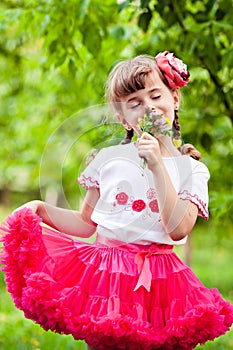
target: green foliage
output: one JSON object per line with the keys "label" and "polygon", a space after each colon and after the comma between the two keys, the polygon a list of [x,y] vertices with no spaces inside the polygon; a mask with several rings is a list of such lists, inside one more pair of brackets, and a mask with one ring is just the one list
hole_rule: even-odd
{"label": "green foliage", "polygon": [[[103,145],[105,141],[110,143],[119,142],[119,138],[123,136],[121,128],[117,128],[118,138],[114,139],[115,126],[106,131],[101,120],[85,117],[85,108],[102,104],[104,100],[104,84],[109,70],[118,60],[143,53],[152,54],[165,50],[173,52],[187,64],[191,74],[190,84],[183,91],[184,105],[180,112],[183,141],[192,143],[203,153],[203,160],[208,166],[212,175],[209,183],[210,193],[210,210],[213,224],[213,231],[218,234],[218,226],[224,227],[225,231],[224,235],[232,229],[232,184],[231,167],[233,148],[232,144],[233,76],[233,29],[232,23],[233,9],[231,0],[180,1],[176,0],[159,1],[155,0],[127,0],[119,3],[115,0],[68,0],[3,0],[0,5],[0,97],[1,101],[0,118],[0,137],[2,141],[0,152],[0,169],[1,173],[0,186],[2,193],[12,191],[33,193],[39,188],[44,196],[46,184],[53,185],[59,192],[61,187],[72,206],[76,206],[81,194],[76,191],[75,180],[84,163],[85,156],[91,148]],[[51,165],[43,178],[43,183],[41,187],[41,165],[52,137],[59,143],[54,149],[53,159],[49,165],[55,164],[56,158],[63,162],[58,175]],[[72,120],[72,132],[60,126],[68,120]],[[67,141],[71,133],[73,144]],[[22,202],[28,198],[23,195]],[[14,207],[19,203],[10,203]],[[70,118],[77,113],[77,118]],[[72,136],[77,130],[77,137]],[[66,152],[61,159],[62,152]],[[64,206],[64,197],[61,201]]]}
{"label": "green foliage", "polygon": [[6,349],[13,350],[62,350],[64,349],[69,350],[86,350],[86,343],[79,341],[75,341],[71,335],[69,336],[56,334],[52,332],[45,332],[40,326],[35,324],[31,321],[25,319],[23,313],[15,308],[9,294],[5,290],[4,284],[2,282],[0,293],[0,320],[1,318],[0,327],[0,349],[2,350]]}

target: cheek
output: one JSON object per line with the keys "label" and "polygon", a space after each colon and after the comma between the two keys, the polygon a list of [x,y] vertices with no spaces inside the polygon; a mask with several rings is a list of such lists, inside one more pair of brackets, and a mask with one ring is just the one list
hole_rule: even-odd
{"label": "cheek", "polygon": [[171,124],[172,124],[175,118],[175,113],[173,109],[172,109],[169,114],[168,118],[170,119]]}
{"label": "cheek", "polygon": [[138,120],[141,118],[143,118],[145,112],[144,108],[138,108],[134,110],[128,110],[125,116],[126,121],[132,126],[136,126],[138,124]]}
{"label": "cheek", "polygon": [[167,100],[166,105],[168,110],[174,112],[175,108],[175,101],[173,97],[171,95]]}
{"label": "cheek", "polygon": [[174,100],[170,98],[170,99],[167,100],[165,104],[164,102],[163,109],[163,111],[165,115],[165,116],[169,118],[171,122],[172,123],[174,119]]}

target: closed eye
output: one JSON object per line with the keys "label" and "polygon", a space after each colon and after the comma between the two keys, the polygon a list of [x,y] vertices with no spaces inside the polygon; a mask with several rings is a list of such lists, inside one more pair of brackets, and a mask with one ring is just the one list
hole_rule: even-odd
{"label": "closed eye", "polygon": [[133,101],[135,102],[132,101],[131,103],[127,104],[127,108],[132,110],[135,109],[141,105],[140,101]]}
{"label": "closed eye", "polygon": [[152,99],[153,100],[158,99],[162,96],[160,95],[155,95],[157,96],[153,96]]}
{"label": "closed eye", "polygon": [[137,103],[130,106],[131,109],[135,109],[140,106],[140,103]]}

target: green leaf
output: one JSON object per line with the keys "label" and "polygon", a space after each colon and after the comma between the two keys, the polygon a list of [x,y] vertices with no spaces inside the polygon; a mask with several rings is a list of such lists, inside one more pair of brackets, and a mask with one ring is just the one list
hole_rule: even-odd
{"label": "green leaf", "polygon": [[129,4],[133,1],[131,0],[125,0],[127,1],[120,2],[118,6],[118,8],[119,12],[120,12],[129,6]]}
{"label": "green leaf", "polygon": [[125,35],[125,30],[122,26],[118,25],[114,26],[109,29],[109,31],[116,41],[117,40],[123,40]]}
{"label": "green leaf", "polygon": [[81,0],[81,1],[79,0],[79,5],[78,7],[76,3],[75,5],[76,9],[76,15],[78,19],[83,19],[86,15],[88,12],[89,7],[90,5],[90,1],[92,0]]}
{"label": "green leaf", "polygon": [[211,137],[208,133],[204,132],[201,136],[201,143],[204,148],[209,152],[210,152],[213,141]]}
{"label": "green leaf", "polygon": [[69,71],[71,75],[75,76],[75,74],[77,70],[74,60],[71,58],[69,59],[69,63],[68,65]]}
{"label": "green leaf", "polygon": [[143,8],[148,8],[150,1],[151,0],[140,0],[140,7]]}
{"label": "green leaf", "polygon": [[147,32],[147,31],[149,27],[152,16],[152,13],[150,9],[148,8],[146,12],[144,12],[139,16],[138,23],[139,27],[145,32]]}
{"label": "green leaf", "polygon": [[92,22],[86,17],[83,28],[81,30],[83,37],[83,44],[87,47],[88,51],[94,55],[95,56],[98,54],[101,48],[101,38],[99,26]]}

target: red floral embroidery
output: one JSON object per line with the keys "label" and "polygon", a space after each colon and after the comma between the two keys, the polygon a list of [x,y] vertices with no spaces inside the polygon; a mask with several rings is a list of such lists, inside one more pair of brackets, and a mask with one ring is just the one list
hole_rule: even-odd
{"label": "red floral embroidery", "polygon": [[157,198],[156,197],[156,192],[154,188],[149,188],[146,193],[146,197],[150,200]]}
{"label": "red floral embroidery", "polygon": [[117,204],[122,205],[123,205],[127,204],[128,198],[129,198],[127,194],[125,192],[121,192],[117,194],[115,198],[116,198],[117,202]]}
{"label": "red floral embroidery", "polygon": [[140,212],[146,208],[146,203],[142,200],[141,199],[133,201],[132,206],[132,210],[135,211]]}
{"label": "red floral embroidery", "polygon": [[149,206],[152,212],[157,212],[158,214],[159,210],[158,204],[157,200],[152,200],[149,204]]}

